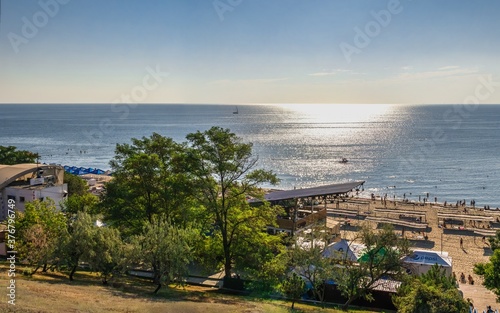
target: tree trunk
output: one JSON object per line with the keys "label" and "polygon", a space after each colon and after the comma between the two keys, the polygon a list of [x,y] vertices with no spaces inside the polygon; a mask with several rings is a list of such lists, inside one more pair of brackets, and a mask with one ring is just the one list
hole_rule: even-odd
{"label": "tree trunk", "polygon": [[342,307],[342,310],[347,311],[349,307],[349,306],[355,299],[355,297],[350,297],[344,304]]}
{"label": "tree trunk", "polygon": [[294,309],[295,299],[293,299],[292,302],[291,310],[293,311]]}
{"label": "tree trunk", "polygon": [[[226,256],[225,257],[225,261],[224,268],[225,276],[228,278],[232,277],[231,276],[231,261],[229,256]],[[224,254],[226,255],[226,253]]]}
{"label": "tree trunk", "polygon": [[47,268],[48,264],[46,263],[45,262],[43,268],[42,272],[45,273],[47,272]]}
{"label": "tree trunk", "polygon": [[30,275],[34,275],[38,270],[40,267],[41,266],[37,266],[35,269]]}
{"label": "tree trunk", "polygon": [[223,238],[224,261],[224,267],[225,277],[230,278],[231,276],[231,268],[232,270],[231,261],[231,257],[230,248],[227,237],[227,234],[223,232],[222,234]]}
{"label": "tree trunk", "polygon": [[157,293],[160,289],[162,286],[161,282],[160,284],[159,282],[158,285],[154,292],[152,293],[156,294],[157,294]]}
{"label": "tree trunk", "polygon": [[74,265],[69,275],[70,282],[71,281],[75,280],[74,279],[73,276],[76,271],[77,267],[77,265]]}

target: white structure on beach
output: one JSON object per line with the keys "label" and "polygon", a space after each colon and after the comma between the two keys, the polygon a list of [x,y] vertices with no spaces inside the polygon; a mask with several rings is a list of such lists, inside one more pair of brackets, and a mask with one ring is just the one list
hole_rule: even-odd
{"label": "white structure on beach", "polygon": [[447,252],[440,252],[424,250],[414,250],[411,254],[403,259],[405,266],[411,274],[419,275],[425,273],[430,270],[430,268],[436,264],[440,265],[440,268],[445,269],[447,275],[452,275],[452,259]]}
{"label": "white structure on beach", "polygon": [[4,220],[7,218],[9,198],[15,201],[15,207],[16,211],[24,211],[26,203],[36,200],[45,200],[47,197],[53,200],[58,209],[60,209],[60,203],[66,199],[68,194],[67,189],[67,184],[63,183],[64,173],[64,169],[62,166],[42,164],[19,164],[15,165],[0,165],[0,220]]}
{"label": "white structure on beach", "polygon": [[339,241],[331,244],[326,247],[323,252],[323,256],[327,258],[342,259],[350,260],[352,262],[357,262],[360,257],[366,252],[366,246],[358,243],[350,242],[344,239],[342,239]]}

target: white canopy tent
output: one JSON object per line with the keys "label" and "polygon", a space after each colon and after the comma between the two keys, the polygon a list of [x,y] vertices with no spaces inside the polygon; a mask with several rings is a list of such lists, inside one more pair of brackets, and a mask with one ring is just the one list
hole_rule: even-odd
{"label": "white canopy tent", "polygon": [[357,262],[357,261],[363,254],[365,252],[366,246],[361,244],[350,242],[342,238],[339,242],[332,243],[325,248],[323,252],[323,256],[329,258],[343,259],[345,258],[353,262]]}
{"label": "white canopy tent", "polygon": [[413,274],[418,275],[425,273],[430,270],[430,268],[436,264],[445,269],[447,274],[452,276],[452,260],[449,256],[447,252],[440,252],[424,250],[414,250],[410,255],[403,258],[403,262],[405,263],[405,267]]}

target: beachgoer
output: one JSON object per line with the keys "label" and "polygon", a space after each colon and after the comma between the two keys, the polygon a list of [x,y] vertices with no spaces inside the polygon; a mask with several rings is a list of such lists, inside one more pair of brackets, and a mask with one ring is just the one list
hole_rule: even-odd
{"label": "beachgoer", "polygon": [[465,276],[463,272],[462,272],[460,276],[460,282],[465,283]]}
{"label": "beachgoer", "polygon": [[468,280],[469,284],[473,285],[474,283],[474,281],[471,275],[469,273],[468,278]]}
{"label": "beachgoer", "polygon": [[464,238],[460,237],[460,248],[464,249],[463,248],[463,239]]}

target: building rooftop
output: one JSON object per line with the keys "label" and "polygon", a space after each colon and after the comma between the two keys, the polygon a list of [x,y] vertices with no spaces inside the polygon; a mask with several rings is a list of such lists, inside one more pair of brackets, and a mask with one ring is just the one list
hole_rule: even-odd
{"label": "building rooftop", "polygon": [[27,175],[32,174],[33,177],[36,177],[37,172],[41,170],[48,172],[48,174],[52,174],[55,175],[58,183],[62,183],[62,175],[60,178],[59,172],[64,173],[64,168],[60,166],[54,165],[40,164],[36,164],[26,163],[28,164],[6,165],[0,165],[0,189],[2,189],[14,182],[21,179],[26,178]]}
{"label": "building rooftop", "polygon": [[336,195],[345,194],[360,186],[364,184],[365,181],[356,181],[347,183],[325,185],[316,187],[281,191],[277,191],[271,192],[265,195],[264,199],[270,202],[292,199],[312,197],[319,196]]}

